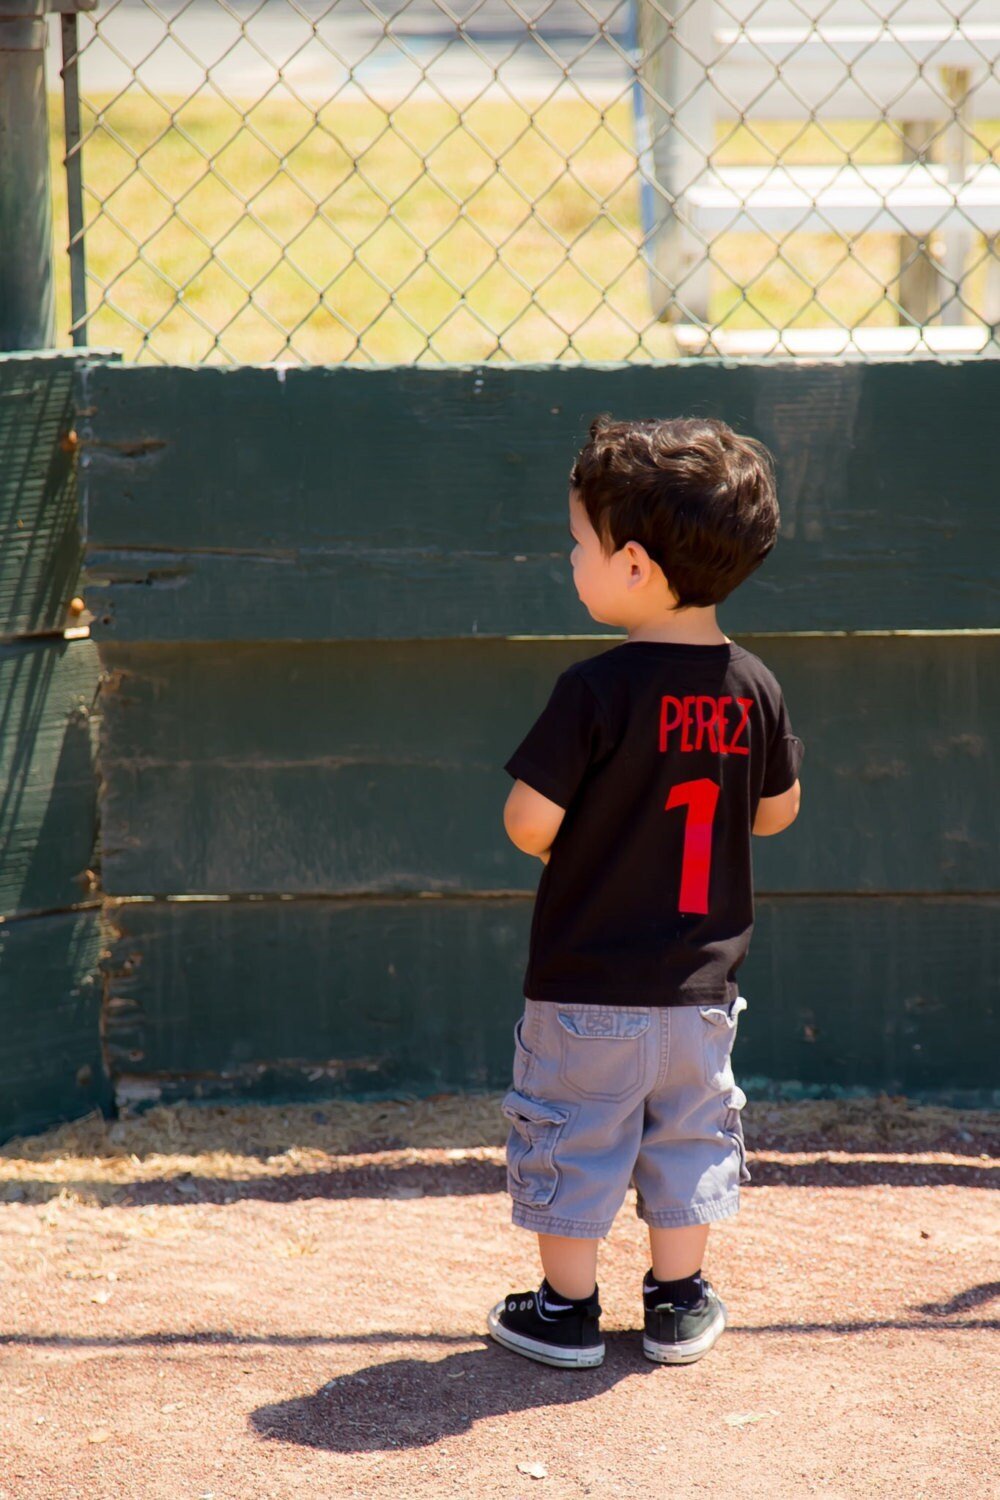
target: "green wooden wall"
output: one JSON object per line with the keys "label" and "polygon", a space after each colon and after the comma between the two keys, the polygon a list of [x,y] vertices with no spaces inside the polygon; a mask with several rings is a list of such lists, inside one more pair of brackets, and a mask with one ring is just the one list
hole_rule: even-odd
{"label": "green wooden wall", "polygon": [[109,1104],[112,1098],[101,1047],[100,903],[90,874],[96,859],[95,701],[100,663],[92,641],[64,635],[68,604],[76,590],[81,556],[73,448],[75,355],[0,356],[0,872],[0,1139]]}
{"label": "green wooden wall", "polygon": [[755,842],[758,923],[740,981],[749,1003],[737,1045],[736,1071],[755,1095],[887,1091],[955,1103],[996,1104],[1000,955],[997,753],[1000,705],[1000,517],[994,498],[992,429],[1000,388],[994,361],[797,365],[695,361],[661,367],[231,370],[80,365],[75,393],[87,597],[104,675],[99,702],[102,876],[108,903],[104,975],[105,1060],[121,1100],[242,1094],[378,1094],[507,1086],[534,893],[542,867],[510,846],[500,820],[510,780],[501,769],[565,665],[621,640],[590,621],[573,591],[566,536],[566,473],[593,415],[715,414],[764,439],[776,454],[783,523],[775,553],[719,611],[723,628],[774,667],[807,750],[801,817],[785,835]]}
{"label": "green wooden wall", "polygon": [[1000,594],[995,567],[998,533],[992,432],[1000,399],[1000,374],[994,361],[789,366],[707,361],[651,366],[429,370],[97,368],[83,371],[80,386],[89,599],[99,617],[101,641],[373,640],[594,634],[572,588],[566,549],[566,475],[591,416],[604,409],[632,416],[695,410],[719,415],[768,441],[779,463],[783,520],[781,541],[765,564],[725,605],[728,633],[1000,628]]}

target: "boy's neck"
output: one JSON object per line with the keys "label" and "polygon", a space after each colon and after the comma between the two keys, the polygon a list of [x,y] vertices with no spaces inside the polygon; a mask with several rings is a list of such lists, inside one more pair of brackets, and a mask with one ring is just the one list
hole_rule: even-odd
{"label": "boy's neck", "polygon": [[718,624],[714,605],[702,608],[692,608],[676,614],[654,617],[628,629],[628,641],[656,641],[668,643],[699,645],[713,645],[732,644]]}

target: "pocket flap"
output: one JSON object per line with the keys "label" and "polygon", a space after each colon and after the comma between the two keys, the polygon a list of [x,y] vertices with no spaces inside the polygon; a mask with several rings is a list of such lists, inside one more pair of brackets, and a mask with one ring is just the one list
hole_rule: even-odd
{"label": "pocket flap", "polygon": [[513,1123],[526,1122],[531,1125],[562,1124],[569,1118],[569,1111],[557,1104],[535,1099],[515,1089],[510,1089],[501,1102],[501,1113]]}
{"label": "pocket flap", "polygon": [[615,1007],[602,1008],[557,1010],[557,1017],[561,1027],[572,1034],[587,1037],[636,1037],[646,1032],[650,1023],[649,1011],[627,1010]]}

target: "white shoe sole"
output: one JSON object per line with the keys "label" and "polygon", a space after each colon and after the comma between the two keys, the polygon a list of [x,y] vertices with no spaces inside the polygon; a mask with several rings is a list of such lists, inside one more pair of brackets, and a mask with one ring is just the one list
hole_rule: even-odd
{"label": "white shoe sole", "polygon": [[491,1337],[501,1345],[537,1361],[559,1367],[586,1368],[599,1365],[605,1357],[605,1343],[588,1348],[568,1348],[562,1351],[507,1328],[500,1322],[499,1315],[504,1307],[504,1301],[500,1301],[488,1313],[488,1330]]}
{"label": "white shoe sole", "polygon": [[660,1343],[643,1334],[643,1352],[650,1359],[656,1362],[672,1364],[683,1364],[693,1362],[702,1357],[716,1342],[726,1327],[726,1308],[719,1299],[717,1315],[704,1331],[696,1338],[673,1344]]}

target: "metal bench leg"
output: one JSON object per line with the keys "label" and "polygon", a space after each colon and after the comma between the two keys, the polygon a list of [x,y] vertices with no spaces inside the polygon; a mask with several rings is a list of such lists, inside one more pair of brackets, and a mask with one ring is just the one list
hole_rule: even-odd
{"label": "metal bench leg", "polygon": [[[970,140],[968,103],[970,79],[969,69],[943,66],[941,73],[944,88],[953,107],[953,115],[942,136],[943,160],[947,163],[949,184],[960,185],[968,169]],[[971,230],[958,229],[947,232],[942,266],[943,292],[940,314],[933,320],[942,324],[957,324],[970,322],[970,311],[961,299],[971,245]]]}
{"label": "metal bench leg", "polygon": [[[926,326],[941,304],[942,293],[939,267],[931,252],[930,240],[904,234],[899,237],[899,257],[900,269],[898,291],[900,310],[898,321],[903,326]],[[903,143],[902,160],[923,163],[930,160],[936,128],[932,121],[902,121]]]}

